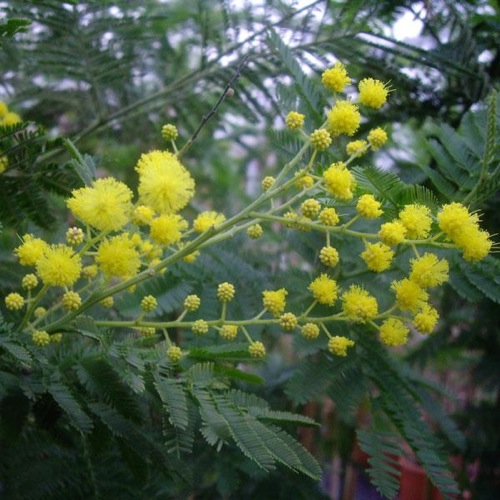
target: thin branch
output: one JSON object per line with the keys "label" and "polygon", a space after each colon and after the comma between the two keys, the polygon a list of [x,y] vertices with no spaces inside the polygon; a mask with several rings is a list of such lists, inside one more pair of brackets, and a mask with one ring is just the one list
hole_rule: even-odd
{"label": "thin branch", "polygon": [[193,134],[184,145],[178,153],[178,157],[180,158],[184,152],[188,149],[196,139],[198,135],[202,129],[215,114],[217,113],[218,109],[226,97],[230,96],[235,81],[241,76],[241,72],[248,59],[248,55],[243,58],[236,71],[225,86],[224,90],[211,110],[205,115],[203,115],[202,120]]}

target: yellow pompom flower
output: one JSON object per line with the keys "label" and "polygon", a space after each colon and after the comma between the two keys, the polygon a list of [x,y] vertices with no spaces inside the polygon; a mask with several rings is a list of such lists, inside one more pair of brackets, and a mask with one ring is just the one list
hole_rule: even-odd
{"label": "yellow pompom flower", "polygon": [[463,252],[464,259],[468,261],[478,261],[484,259],[489,253],[493,244],[490,239],[490,235],[487,231],[481,230],[477,227],[469,225],[470,226],[464,226],[462,231],[455,236],[454,242]]}
{"label": "yellow pompom flower", "polygon": [[220,213],[213,211],[204,211],[197,216],[193,223],[193,228],[196,232],[201,233],[216,227],[225,221],[226,219],[224,215]]}
{"label": "yellow pompom flower", "polygon": [[313,280],[308,287],[312,294],[314,298],[318,303],[330,306],[334,304],[335,300],[337,299],[338,287],[337,283],[326,274],[322,273],[321,275]]}
{"label": "yellow pompom flower", "polygon": [[20,264],[24,266],[34,266],[42,256],[43,254],[49,247],[48,243],[41,239],[36,237],[31,234],[26,234],[22,239],[23,243],[14,250],[14,254],[18,257]]}
{"label": "yellow pompom flower", "polygon": [[416,283],[408,278],[405,278],[399,281],[393,281],[390,288],[395,292],[396,298],[396,304],[400,310],[415,312],[423,306],[428,297],[428,293]]}
{"label": "yellow pompom flower", "polygon": [[35,318],[39,319],[46,315],[47,314],[47,310],[43,307],[37,307],[34,312],[34,314]]}
{"label": "yellow pompom flower", "polygon": [[383,212],[381,208],[381,203],[375,199],[375,197],[371,194],[363,194],[358,200],[356,207],[357,212],[364,217],[370,219],[376,218],[380,216]]}
{"label": "yellow pompom flower", "polygon": [[187,221],[178,214],[163,214],[152,220],[150,226],[150,237],[156,242],[163,245],[170,245],[179,242],[182,237],[182,232],[186,230],[188,226]]}
{"label": "yellow pompom flower", "polygon": [[154,210],[150,207],[145,205],[137,205],[133,211],[132,216],[132,222],[137,225],[149,225],[153,219],[155,214]]}
{"label": "yellow pompom flower", "polygon": [[77,227],[70,227],[66,232],[66,241],[68,245],[75,246],[81,244],[84,240],[84,233],[82,229]]}
{"label": "yellow pompom flower", "polygon": [[201,301],[199,297],[199,296],[192,294],[193,295],[188,295],[185,299],[183,305],[185,310],[192,312],[196,311],[200,306],[201,305]]}
{"label": "yellow pompom flower", "polygon": [[334,336],[329,339],[328,344],[328,349],[332,354],[343,357],[347,356],[347,348],[355,345],[354,341],[343,336]]}
{"label": "yellow pompom flower", "polygon": [[42,347],[48,345],[51,341],[50,335],[45,331],[37,330],[32,335],[32,340],[35,345],[42,346]]}
{"label": "yellow pompom flower", "polygon": [[479,220],[478,214],[470,214],[467,208],[463,205],[459,203],[454,202],[449,204],[444,205],[438,213],[437,218],[439,227],[443,231],[453,240],[461,233],[464,227],[472,226],[477,227]]}
{"label": "yellow pompom flower", "polygon": [[166,140],[169,141],[174,141],[177,139],[178,135],[178,131],[176,126],[172,124],[166,124],[162,127],[161,133],[162,137]]}
{"label": "yellow pompom flower", "polygon": [[354,322],[366,322],[366,321],[374,318],[378,313],[378,304],[375,298],[369,292],[357,285],[351,285],[347,291],[343,293],[341,297],[342,303],[342,310],[345,315]]}
{"label": "yellow pompom flower", "polygon": [[285,119],[285,123],[288,129],[292,130],[296,130],[302,128],[304,124],[304,120],[305,116],[302,114],[294,111],[290,111],[287,115]]}
{"label": "yellow pompom flower", "polygon": [[146,313],[154,311],[157,307],[158,305],[157,300],[154,296],[150,295],[147,295],[142,298],[140,305],[142,311]]}
{"label": "yellow pompom flower", "polygon": [[91,187],[86,187],[78,189],[72,191],[72,197],[66,201],[67,206],[75,216],[83,222],[101,231],[115,231],[120,229],[128,223],[132,207],[132,192],[124,183],[120,182],[112,177],[95,180]]}
{"label": "yellow pompom flower", "polygon": [[434,287],[440,285],[448,280],[449,267],[448,262],[444,259],[439,259],[435,254],[429,253],[425,253],[422,257],[411,260],[411,272],[409,278],[423,288]]}
{"label": "yellow pompom flower", "polygon": [[114,299],[112,296],[108,296],[108,297],[103,298],[99,303],[102,307],[106,308],[110,309],[109,308],[113,307],[114,303]]}
{"label": "yellow pompom flower", "polygon": [[22,120],[20,116],[16,113],[12,112],[7,112],[0,122],[0,125],[6,126],[10,126],[15,125],[22,122]]}
{"label": "yellow pompom flower", "polygon": [[337,265],[339,261],[339,255],[338,251],[334,248],[330,246],[325,246],[320,250],[319,259],[322,264],[329,267],[333,267]]}
{"label": "yellow pompom flower", "polygon": [[259,341],[255,341],[250,344],[248,348],[248,351],[251,357],[256,358],[261,358],[265,357],[266,353],[266,351],[265,347],[263,343]]}
{"label": "yellow pompom flower", "polygon": [[67,310],[72,311],[76,310],[77,309],[81,306],[82,300],[79,294],[73,291],[67,291],[62,297],[62,304]]}
{"label": "yellow pompom flower", "polygon": [[192,331],[197,335],[204,335],[209,331],[209,327],[208,323],[204,320],[202,319],[198,319],[193,323],[192,327]]}
{"label": "yellow pompom flower", "polygon": [[364,140],[356,140],[349,142],[346,146],[346,153],[350,156],[362,156],[367,151],[368,147],[368,143]]}
{"label": "yellow pompom flower", "polygon": [[321,205],[320,202],[313,198],[311,198],[304,201],[301,205],[301,209],[302,213],[306,218],[310,219],[314,219],[319,213],[321,209]]}
{"label": "yellow pompom flower", "polygon": [[292,313],[289,312],[282,314],[279,319],[279,323],[281,327],[282,328],[286,331],[291,331],[297,326],[298,322],[297,317]]}
{"label": "yellow pompom flower", "polygon": [[0,100],[0,118],[3,118],[8,112],[9,111],[8,106],[5,102]]}
{"label": "yellow pompom flower", "polygon": [[155,337],[156,333],[156,329],[153,327],[143,327],[139,329],[139,335],[143,338],[151,338]]}
{"label": "yellow pompom flower", "polygon": [[326,207],[321,211],[319,215],[319,219],[321,223],[327,226],[334,226],[339,223],[339,217],[336,211],[333,207]]}
{"label": "yellow pompom flower", "polygon": [[107,277],[116,277],[126,279],[136,275],[141,267],[140,256],[133,241],[125,234],[121,234],[105,240],[99,246],[95,260],[96,262]]}
{"label": "yellow pompom flower", "polygon": [[371,130],[369,133],[367,138],[372,150],[376,151],[386,143],[388,139],[387,134],[382,128],[378,127]]}
{"label": "yellow pompom flower", "polygon": [[62,340],[62,333],[55,333],[50,335],[50,342],[53,343],[60,343]]}
{"label": "yellow pompom flower", "polygon": [[5,304],[7,309],[10,310],[19,310],[23,308],[24,306],[24,299],[19,293],[13,292],[14,293],[9,293],[5,298]]}
{"label": "yellow pompom flower", "polygon": [[82,268],[82,277],[89,279],[95,278],[97,276],[98,272],[98,267],[94,264],[86,266]]}
{"label": "yellow pompom flower", "polygon": [[347,168],[344,162],[339,161],[330,165],[328,169],[324,171],[323,178],[326,186],[331,195],[341,200],[350,200],[353,196],[353,190],[355,187],[355,179],[352,173]]}
{"label": "yellow pompom flower", "polygon": [[268,310],[273,316],[277,317],[281,315],[284,310],[286,306],[286,297],[288,293],[284,288],[275,291],[271,291],[267,290],[262,292],[263,298],[263,304],[264,308]]}
{"label": "yellow pompom flower", "polygon": [[261,225],[259,224],[255,224],[249,227],[248,226],[247,232],[248,236],[253,239],[257,239],[261,237],[263,233],[263,229]]}
{"label": "yellow pompom flower", "polygon": [[314,182],[314,180],[310,175],[304,174],[303,170],[296,174],[296,178],[295,185],[300,189],[307,189],[313,186]]}
{"label": "yellow pompom flower", "polygon": [[168,348],[167,353],[167,357],[170,362],[175,363],[179,362],[182,357],[182,351],[180,347],[173,345]]}
{"label": "yellow pompom flower", "polygon": [[424,304],[420,312],[415,315],[413,319],[413,324],[417,330],[424,334],[428,334],[433,331],[439,319],[439,314],[437,310],[432,307],[428,304]]}
{"label": "yellow pompom flower", "polygon": [[74,253],[72,248],[62,244],[52,245],[45,250],[42,256],[36,263],[37,274],[45,285],[54,286],[71,286],[77,281],[80,276],[82,267],[80,256]]}
{"label": "yellow pompom flower", "polygon": [[361,253],[361,257],[366,264],[369,270],[376,272],[382,272],[389,268],[395,253],[386,245],[380,242],[373,243],[365,243],[365,250]]}
{"label": "yellow pompom flower", "polygon": [[332,109],[327,112],[327,123],[326,128],[332,137],[335,137],[343,134],[351,136],[358,130],[361,120],[361,116],[356,105],[346,100],[340,100],[335,103]]}
{"label": "yellow pompom flower", "polygon": [[346,85],[350,84],[351,80],[344,65],[340,62],[336,62],[334,66],[326,70],[322,74],[322,84],[328,89],[334,92],[342,92]]}
{"label": "yellow pompom flower", "polygon": [[311,133],[310,138],[311,144],[313,148],[319,151],[323,151],[327,149],[331,144],[332,140],[329,132],[325,129],[316,129]]}
{"label": "yellow pompom flower", "polygon": [[380,333],[380,338],[383,343],[388,346],[400,346],[406,344],[408,338],[409,328],[405,326],[403,322],[398,319],[393,318],[389,318],[383,322],[379,329]]}
{"label": "yellow pompom flower", "polygon": [[27,290],[31,290],[37,287],[38,285],[38,279],[36,275],[34,274],[28,274],[23,277],[22,282],[22,288],[26,289]]}
{"label": "yellow pompom flower", "polygon": [[301,328],[301,333],[303,337],[309,340],[313,340],[317,338],[319,335],[320,331],[318,326],[314,323],[305,323]]}
{"label": "yellow pompom flower", "polygon": [[359,101],[364,105],[375,109],[379,109],[386,102],[389,91],[389,89],[386,84],[378,80],[370,78],[367,78],[360,81],[358,85],[359,93]]}
{"label": "yellow pompom flower", "polygon": [[270,189],[274,183],[275,182],[275,178],[272,176],[266,176],[262,179],[261,184],[261,186],[264,191],[266,191]]}
{"label": "yellow pompom flower", "polygon": [[238,331],[238,326],[236,325],[226,324],[221,327],[219,333],[221,337],[222,338],[226,340],[233,340],[237,337]]}
{"label": "yellow pompom flower", "polygon": [[383,243],[390,246],[399,244],[404,240],[407,232],[406,228],[400,220],[394,220],[396,221],[389,222],[382,224],[378,234]]}
{"label": "yellow pompom flower", "polygon": [[225,282],[218,285],[217,294],[217,298],[222,302],[227,302],[231,301],[234,297],[235,293],[235,287],[231,283]]}
{"label": "yellow pompom flower", "polygon": [[418,204],[410,204],[405,206],[399,215],[399,219],[406,229],[407,230],[406,237],[410,239],[424,239],[428,237],[432,224],[431,211],[427,206]]}
{"label": "yellow pompom flower", "polygon": [[174,154],[166,151],[157,151],[157,150],[141,155],[136,167],[139,177],[138,193],[141,203],[149,206],[158,213],[163,214],[176,213],[188,204],[194,194],[195,182],[189,173]]}

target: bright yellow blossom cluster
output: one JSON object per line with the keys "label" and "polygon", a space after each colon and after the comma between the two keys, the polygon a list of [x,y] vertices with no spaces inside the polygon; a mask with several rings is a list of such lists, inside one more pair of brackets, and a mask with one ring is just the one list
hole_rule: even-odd
{"label": "bright yellow blossom cluster", "polygon": [[[248,235],[247,242],[263,237],[268,226],[313,232],[323,238],[314,261],[305,266],[311,277],[300,291],[279,287],[261,290],[261,310],[250,318],[233,318],[238,288],[225,280],[213,292],[215,298],[210,307],[203,307],[199,294],[187,294],[176,317],[167,321],[159,318],[157,297],[150,295],[139,297],[136,316],[129,321],[101,322],[108,328],[128,326],[143,342],[166,341],[166,358],[173,364],[182,363],[189,350],[170,341],[168,329],[176,329],[209,339],[212,334],[221,342],[243,337],[248,345],[247,357],[261,359],[267,352],[264,344],[250,335],[252,325],[270,326],[314,340],[325,334],[325,348],[334,356],[347,356],[356,350],[356,339],[345,332],[372,329],[384,345],[395,347],[406,344],[412,331],[431,334],[439,319],[439,313],[432,305],[432,289],[448,281],[449,267],[445,252],[458,248],[466,260],[477,261],[486,257],[493,246],[489,234],[479,227],[479,216],[457,202],[437,208],[415,201],[397,207],[385,200],[382,192],[370,193],[351,166],[362,156],[383,146],[389,137],[383,128],[371,129],[366,136],[347,140],[358,132],[365,108],[381,109],[392,91],[387,84],[367,77],[358,83],[359,98],[341,95],[352,81],[344,64],[337,63],[322,74],[322,83],[335,99],[332,106],[326,111],[323,126],[306,132],[306,115],[290,110],[285,119],[286,128],[304,142],[303,149],[275,176],[263,176],[260,197],[233,217],[209,209],[188,217],[182,214],[194,195],[195,179],[182,163],[176,148],[177,129],[173,124],[162,127],[162,136],[171,143],[173,152],[156,150],[141,155],[135,169],[138,176],[137,195],[122,181],[106,176],[72,192],[66,204],[77,224],[66,229],[65,243],[50,243],[33,234],[24,235],[13,253],[21,265],[30,268],[21,281],[21,293],[14,291],[5,296],[5,307],[13,314],[24,315],[19,325],[39,347],[61,341],[61,331],[80,314],[93,307],[114,308],[114,296],[120,293],[140,293],[136,285],[169,270],[170,264],[192,262],[206,246],[221,242],[239,232]],[[386,283],[384,291],[358,276],[387,273],[379,283]],[[361,269],[345,283],[344,264]],[[318,161],[323,154],[329,161]]]}

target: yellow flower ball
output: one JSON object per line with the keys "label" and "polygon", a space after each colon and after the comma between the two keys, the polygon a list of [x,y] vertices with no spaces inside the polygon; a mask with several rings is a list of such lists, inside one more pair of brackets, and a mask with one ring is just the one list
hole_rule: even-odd
{"label": "yellow flower ball", "polygon": [[136,275],[141,267],[140,256],[133,241],[125,234],[121,234],[105,240],[100,243],[95,260],[98,265],[107,277],[116,277],[126,279]]}
{"label": "yellow flower ball", "polygon": [[323,176],[324,181],[329,193],[337,199],[346,201],[352,199],[353,195],[353,191],[356,185],[354,176],[347,168],[345,162],[337,162],[330,165],[328,169],[324,171]]}
{"label": "yellow flower ball", "polygon": [[152,208],[158,213],[163,214],[176,213],[188,204],[194,194],[195,182],[189,173],[174,154],[166,151],[152,151],[141,156],[137,164],[136,169],[139,175],[139,181],[138,190],[140,202]]}
{"label": "yellow flower ball", "polygon": [[332,137],[336,137],[342,134],[349,136],[351,136],[358,130],[361,120],[361,116],[356,105],[346,100],[338,100],[327,115],[327,123],[326,128]]}
{"label": "yellow flower ball", "polygon": [[355,322],[359,322],[363,323],[377,316],[378,312],[378,304],[375,298],[369,292],[357,285],[351,285],[347,291],[343,293],[341,297],[342,303],[342,310],[346,317]]}
{"label": "yellow flower ball", "polygon": [[310,284],[309,289],[313,295],[314,299],[321,304],[332,306],[337,298],[338,286],[336,282],[323,272],[319,277],[315,278]]}
{"label": "yellow flower ball", "polygon": [[45,285],[54,286],[71,286],[77,281],[80,276],[82,267],[80,256],[74,253],[72,248],[62,244],[52,245],[46,249],[42,256],[36,263],[37,274]]}
{"label": "yellow flower ball", "polygon": [[380,338],[383,343],[388,346],[399,346],[403,345],[407,342],[409,330],[400,319],[390,318],[383,322],[379,329],[380,334]]}
{"label": "yellow flower ball", "polygon": [[406,229],[406,237],[410,239],[424,239],[428,237],[432,224],[431,211],[427,206],[419,204],[407,204],[399,214],[399,219]]}
{"label": "yellow flower ball", "polygon": [[343,357],[347,356],[347,348],[355,345],[355,342],[343,336],[334,336],[329,339],[328,344],[328,349],[332,354]]}
{"label": "yellow flower ball", "polygon": [[267,290],[262,292],[263,298],[263,304],[264,308],[268,310],[273,316],[277,317],[281,315],[285,308],[286,304],[286,297],[288,293],[284,288],[275,291],[271,291]]}
{"label": "yellow flower ball", "polygon": [[387,246],[381,242],[373,243],[365,243],[365,250],[361,253],[361,257],[366,264],[369,270],[376,272],[382,272],[386,270],[390,267],[392,260],[394,256],[394,252]]}
{"label": "yellow flower ball", "polygon": [[201,233],[216,227],[225,221],[226,219],[224,215],[220,213],[213,211],[206,211],[199,214],[196,218],[193,223],[193,228],[196,232]]}
{"label": "yellow flower ball", "polygon": [[395,292],[396,298],[396,304],[400,310],[414,312],[422,307],[425,302],[428,298],[428,293],[416,283],[407,278],[397,281],[393,281],[390,288]]}
{"label": "yellow flower ball", "polygon": [[387,84],[375,79],[367,78],[360,81],[358,85],[359,91],[359,100],[361,104],[378,110],[386,102],[389,91]]}
{"label": "yellow flower ball", "polygon": [[24,266],[34,266],[42,256],[43,254],[49,247],[48,243],[41,239],[33,236],[32,234],[27,234],[22,237],[23,243],[14,250],[14,254],[18,257],[20,264]]}
{"label": "yellow flower ball", "polygon": [[178,214],[163,214],[152,220],[150,224],[150,237],[157,243],[164,245],[171,245],[180,241],[182,237],[182,232],[188,228],[188,222]]}
{"label": "yellow flower ball", "polygon": [[347,71],[345,67],[341,62],[337,62],[333,67],[326,70],[322,73],[322,82],[325,87],[330,90],[334,92],[342,92],[346,86],[351,82],[351,78],[348,75]]}

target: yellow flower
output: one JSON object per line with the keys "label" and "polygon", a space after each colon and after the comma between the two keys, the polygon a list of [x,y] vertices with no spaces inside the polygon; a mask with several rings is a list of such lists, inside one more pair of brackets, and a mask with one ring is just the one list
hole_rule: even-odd
{"label": "yellow flower", "polygon": [[37,287],[38,285],[38,279],[36,275],[34,274],[28,274],[23,277],[22,282],[22,286],[24,289],[31,290]]}
{"label": "yellow flower", "polygon": [[177,139],[178,135],[178,131],[176,126],[172,124],[167,124],[162,127],[161,134],[164,139],[168,141],[174,141]]}
{"label": "yellow flower", "polygon": [[424,205],[416,204],[410,204],[405,206],[399,215],[399,219],[406,229],[407,230],[406,237],[410,239],[425,239],[428,235],[431,228],[432,222],[430,209]]}
{"label": "yellow flower", "polygon": [[408,327],[405,326],[403,322],[398,319],[393,318],[389,318],[383,322],[379,329],[380,333],[380,337],[382,341],[385,345],[392,346],[397,346],[404,345],[407,341],[409,331]]}
{"label": "yellow flower", "polygon": [[41,239],[35,237],[31,234],[26,234],[23,238],[23,243],[18,247],[14,250],[14,254],[18,257],[20,264],[24,266],[34,266],[42,256],[45,250],[49,247],[48,243]]}
{"label": "yellow flower", "polygon": [[179,362],[182,357],[182,350],[179,346],[171,345],[167,350],[167,357],[170,362],[175,363]]}
{"label": "yellow flower", "polygon": [[248,227],[247,232],[248,236],[253,239],[257,239],[261,237],[263,233],[263,229],[261,225],[259,224],[255,224]]}
{"label": "yellow flower", "polygon": [[9,293],[5,298],[5,304],[7,309],[12,310],[19,310],[23,308],[24,304],[24,299],[19,293],[13,292],[14,293]]}
{"label": "yellow flower", "polygon": [[464,259],[468,261],[478,261],[484,259],[490,251],[492,246],[493,245],[488,232],[475,227],[465,226],[462,232],[455,237],[455,243],[463,252]]}
{"label": "yellow flower", "polygon": [[407,231],[406,227],[398,220],[382,224],[380,229],[378,235],[384,244],[391,246],[392,245],[396,245],[402,242],[405,238]]}
{"label": "yellow flower", "polygon": [[128,223],[130,214],[132,207],[131,201],[132,197],[132,192],[124,183],[120,182],[113,178],[96,179],[91,187],[86,187],[71,191],[73,196],[66,201],[67,205],[74,215],[85,223],[102,231],[115,231],[120,229]]}
{"label": "yellow flower", "polygon": [[364,105],[375,109],[379,109],[386,102],[389,89],[385,83],[371,78],[367,78],[360,81],[358,86],[360,94],[359,95],[359,101]]}
{"label": "yellow flower", "polygon": [[296,179],[295,184],[299,189],[306,189],[312,187],[314,183],[314,179],[309,175],[305,174],[305,170],[301,170],[295,174]]}
{"label": "yellow flower", "polygon": [[341,62],[337,62],[333,67],[326,70],[322,73],[322,83],[326,88],[335,92],[342,92],[345,86],[351,82],[351,79],[348,75],[347,71],[345,67]]}
{"label": "yellow flower", "polygon": [[224,215],[220,213],[213,211],[205,211],[200,213],[193,222],[193,228],[196,232],[201,233],[206,231],[211,228],[214,228],[224,222],[226,219]]}
{"label": "yellow flower", "polygon": [[361,257],[364,261],[369,269],[375,272],[380,272],[384,271],[390,267],[392,260],[394,256],[394,252],[389,247],[382,243],[379,242],[374,244],[370,243],[365,243],[365,251],[361,253]]}
{"label": "yellow flower", "polygon": [[339,261],[339,255],[338,251],[334,248],[330,246],[324,246],[320,251],[319,258],[322,264],[329,267],[333,267],[337,265]]}
{"label": "yellow flower", "polygon": [[44,346],[48,345],[51,341],[50,335],[45,331],[37,330],[39,331],[35,331],[32,335],[32,340],[34,344],[40,346]]}
{"label": "yellow flower", "polygon": [[9,111],[8,106],[5,102],[0,100],[0,118],[3,118],[8,112]]}
{"label": "yellow flower", "polygon": [[441,230],[442,230],[453,240],[460,234],[464,227],[471,226],[477,227],[479,219],[478,214],[470,214],[467,208],[463,205],[459,203],[454,202],[449,204],[444,205],[437,215],[438,224]]}
{"label": "yellow flower", "polygon": [[356,105],[346,100],[338,100],[327,115],[327,123],[326,128],[333,138],[344,133],[345,135],[351,136],[358,130],[361,120],[361,116]]}
{"label": "yellow flower", "polygon": [[286,126],[291,130],[296,130],[301,128],[304,124],[304,120],[305,116],[304,115],[294,111],[290,111],[286,117],[285,122]]}
{"label": "yellow flower", "polygon": [[313,340],[317,338],[319,335],[320,331],[318,326],[314,323],[305,323],[301,328],[301,333],[304,337],[305,338],[309,340]]}
{"label": "yellow flower", "polygon": [[179,241],[182,237],[182,231],[186,230],[188,226],[187,221],[177,214],[163,214],[151,221],[150,228],[150,236],[157,243],[165,245],[170,245]]}
{"label": "yellow flower", "polygon": [[432,332],[436,325],[439,318],[439,314],[437,310],[425,303],[420,312],[415,315],[413,319],[413,323],[415,327],[419,331],[424,334],[428,334]]}
{"label": "yellow flower", "polygon": [[422,288],[433,287],[440,285],[448,280],[449,267],[448,262],[444,259],[439,260],[435,254],[425,253],[421,258],[411,260],[411,268],[410,279],[416,283]]}
{"label": "yellow flower", "polygon": [[195,183],[190,174],[180,162],[176,156],[169,152],[163,151],[152,151],[141,156],[137,164],[136,169],[139,175],[139,182],[138,191],[141,202],[151,207],[157,212],[161,214],[167,214],[177,212],[186,206],[194,194]]}
{"label": "yellow flower", "polygon": [[347,291],[342,294],[341,298],[343,303],[342,306],[342,310],[347,317],[353,321],[358,322],[365,322],[370,319],[373,319],[378,313],[378,304],[375,298],[367,291],[357,285],[351,285]]}
{"label": "yellow flower", "polygon": [[258,358],[262,358],[266,355],[266,351],[265,347],[263,343],[259,341],[255,341],[250,344],[248,348],[248,351],[251,357]]}
{"label": "yellow flower", "polygon": [[313,148],[319,151],[323,151],[327,149],[330,145],[332,141],[329,131],[325,129],[316,129],[311,133],[310,138],[311,144]]}
{"label": "yellow flower", "polygon": [[288,312],[283,314],[282,314],[279,319],[279,324],[283,329],[287,331],[291,331],[296,327],[298,323],[298,319],[297,318],[293,313]]}
{"label": "yellow flower", "polygon": [[371,130],[368,135],[368,141],[372,149],[372,150],[376,151],[386,143],[388,139],[387,134],[382,128],[378,127]]}
{"label": "yellow flower", "polygon": [[7,126],[11,126],[19,123],[23,121],[22,120],[21,117],[17,114],[13,112],[7,112],[4,116],[0,121],[0,125]]}
{"label": "yellow flower", "polygon": [[108,239],[104,240],[99,246],[95,260],[107,277],[129,278],[137,274],[141,265],[138,251],[136,250],[134,242],[125,234],[121,234]]}
{"label": "yellow flower", "polygon": [[72,246],[76,246],[81,244],[84,240],[84,233],[82,229],[77,227],[70,227],[66,232],[66,241],[68,245]]}
{"label": "yellow flower", "polygon": [[192,294],[193,295],[188,295],[184,301],[183,305],[186,311],[190,311],[191,312],[195,311],[200,307],[201,303],[199,296]]}
{"label": "yellow flower", "polygon": [[428,293],[416,283],[408,278],[404,278],[403,280],[397,281],[393,281],[390,288],[395,292],[396,298],[396,303],[400,310],[407,310],[413,312],[421,308],[428,298]]}
{"label": "yellow flower", "polygon": [[319,277],[315,278],[309,285],[309,289],[312,293],[316,301],[321,304],[329,305],[333,305],[337,297],[338,289],[337,283],[333,279],[329,278],[326,274],[322,273]]}
{"label": "yellow flower", "polygon": [[209,332],[209,327],[208,323],[204,320],[203,319],[199,319],[195,321],[194,322],[192,326],[192,331],[197,335],[204,335]]}
{"label": "yellow flower", "polygon": [[336,211],[333,207],[327,207],[322,210],[319,215],[319,220],[320,218],[321,223],[327,226],[335,226],[339,221],[339,217]]}
{"label": "yellow flower", "polygon": [[328,344],[328,349],[332,354],[343,357],[347,356],[347,348],[355,345],[355,342],[343,336],[334,336],[329,339]]}
{"label": "yellow flower", "polygon": [[353,175],[347,168],[344,162],[340,162],[332,163],[329,167],[323,174],[324,181],[328,190],[332,195],[340,200],[350,200],[353,196],[353,190],[355,187],[355,180]]}
{"label": "yellow flower", "polygon": [[368,143],[364,140],[357,140],[349,142],[346,146],[346,153],[350,156],[360,156],[367,152],[368,147]]}
{"label": "yellow flower", "polygon": [[381,203],[375,199],[374,195],[368,194],[363,194],[358,200],[356,207],[357,212],[364,217],[370,219],[376,218],[380,216],[383,212],[381,208]]}
{"label": "yellow flower", "polygon": [[75,254],[72,248],[62,244],[52,245],[45,250],[41,258],[37,261],[36,265],[37,273],[45,285],[54,286],[70,286],[74,284],[80,276],[82,267],[79,255]]}
{"label": "yellow flower", "polygon": [[318,215],[321,209],[321,204],[315,198],[311,198],[304,201],[301,205],[301,209],[302,213],[306,218],[313,219]]}
{"label": "yellow flower", "polygon": [[234,340],[236,337],[238,333],[238,326],[236,325],[226,324],[221,327],[221,328],[219,332],[220,335],[223,339],[228,340]]}
{"label": "yellow flower", "polygon": [[73,291],[68,291],[63,295],[62,300],[62,304],[66,309],[71,311],[75,310],[79,308],[82,302],[81,298],[79,294]]}
{"label": "yellow flower", "polygon": [[141,310],[146,313],[154,311],[157,308],[158,304],[157,299],[152,295],[148,295],[143,297],[140,304]]}
{"label": "yellow flower", "polygon": [[155,214],[153,209],[151,207],[144,205],[140,205],[135,207],[132,216],[132,220],[134,224],[141,225],[146,225],[150,224],[153,219]]}
{"label": "yellow flower", "polygon": [[234,297],[235,293],[235,287],[231,283],[225,282],[218,285],[217,294],[217,298],[222,302],[227,302],[231,301]]}
{"label": "yellow flower", "polygon": [[286,297],[288,293],[284,288],[274,291],[269,291],[267,290],[262,292],[263,296],[263,305],[270,313],[276,317],[280,316],[284,310],[286,305]]}

